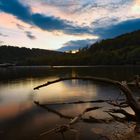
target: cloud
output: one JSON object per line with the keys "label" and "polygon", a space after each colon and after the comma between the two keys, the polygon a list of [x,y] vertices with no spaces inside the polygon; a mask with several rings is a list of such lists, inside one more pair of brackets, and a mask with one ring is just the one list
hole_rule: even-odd
{"label": "cloud", "polygon": [[21,4],[19,1],[20,0],[0,0],[0,10],[7,13],[11,14],[17,17],[17,18],[26,22],[30,22],[31,12],[29,7]]}
{"label": "cloud", "polygon": [[101,9],[112,10],[114,11],[116,8],[116,10],[120,8],[121,7],[125,6],[132,3],[132,0],[115,0],[117,1],[110,0],[106,0],[102,1],[98,0],[88,0],[86,1],[85,1],[79,5],[77,7],[73,12],[73,13],[77,12],[79,13],[88,11],[93,10],[97,10]]}
{"label": "cloud", "polygon": [[[106,20],[106,22],[110,22],[110,25],[104,28],[105,27],[98,27],[98,25],[102,25],[104,24],[100,23],[104,21],[103,18],[93,22],[95,24],[94,28],[86,26],[77,26],[66,20],[61,19],[57,17],[44,15],[42,14],[36,13],[32,13],[29,6],[26,5],[20,2],[22,1],[18,0],[0,0],[0,10],[2,11],[13,15],[19,19],[31,25],[37,26],[39,28],[43,30],[52,31],[62,31],[67,34],[72,34],[76,35],[83,34],[89,34],[93,35],[95,34],[101,36],[101,38],[105,38],[112,37],[119,35],[123,33],[132,31],[133,30],[139,29],[139,22],[136,18],[136,20],[126,21],[114,25],[114,23],[118,22],[119,19],[115,18],[109,18],[109,21]],[[81,7],[89,8],[89,6],[94,7],[101,7],[106,6],[111,7],[116,3],[118,7],[120,4],[124,4],[127,2],[125,1],[118,0],[117,2],[110,2],[110,5],[107,1],[103,3],[97,1],[93,1],[90,5],[90,3],[83,3]],[[17,23],[17,27],[20,29],[24,29],[25,28],[18,24]],[[96,25],[95,23],[96,21]],[[113,26],[112,24],[113,22]]]}
{"label": "cloud", "polygon": [[17,23],[16,26],[19,28],[17,29],[23,30],[26,28],[22,25]]}
{"label": "cloud", "polygon": [[44,30],[52,31],[59,30],[65,32],[63,33],[72,34],[80,34],[82,33],[91,34],[91,33],[88,27],[82,27],[71,25],[71,23],[66,20],[63,20],[55,17],[42,15],[43,14],[33,14],[32,17],[32,21],[35,25]]}
{"label": "cloud", "polygon": [[119,21],[120,20],[116,17],[102,17],[98,19],[93,21],[91,24],[91,25],[97,27],[95,28],[101,27],[105,27],[109,25],[114,25],[114,23],[118,23]]}
{"label": "cloud", "polygon": [[[93,34],[94,34],[100,37],[99,40],[102,39],[113,38],[122,34],[123,34],[137,30],[139,30],[140,28],[140,19],[132,19],[134,20],[129,20],[117,23],[117,24],[110,25],[105,27],[100,27],[93,30]],[[77,49],[85,47],[88,45],[95,43],[98,39],[97,40],[87,39],[89,40],[84,40],[70,41],[64,44],[62,48],[58,49],[61,51],[64,51]],[[114,20],[113,18],[112,20]]]}
{"label": "cloud", "polygon": [[0,39],[0,44],[1,46],[4,42],[5,41],[1,41]]}
{"label": "cloud", "polygon": [[36,37],[31,33],[33,32],[27,31],[25,33],[28,38],[32,40],[36,39]]}
{"label": "cloud", "polygon": [[77,50],[81,48],[88,47],[92,44],[95,43],[96,40],[94,39],[85,39],[87,40],[82,40],[70,41],[64,44],[62,48],[58,49],[60,51],[66,51],[73,50]]}
{"label": "cloud", "polygon": [[62,31],[67,34],[72,34],[76,35],[83,34],[92,34],[92,32],[89,27],[86,26],[82,27],[73,25],[72,23],[66,20],[63,20],[57,17],[43,15],[41,14],[36,13],[38,14],[33,14],[32,16],[32,20],[33,24],[40,28],[44,30],[51,31]]}
{"label": "cloud", "polygon": [[137,30],[139,30],[140,28],[140,19],[131,19],[133,20],[128,20],[121,22],[118,23],[114,25],[109,25],[111,26],[97,28],[94,30],[94,34],[98,35],[98,37],[99,35],[101,39],[112,38],[120,35],[126,33],[131,32]]}
{"label": "cloud", "polygon": [[9,36],[2,33],[0,33],[0,36],[4,37],[8,37]]}
{"label": "cloud", "polygon": [[21,20],[27,23],[32,25],[36,25],[38,27],[44,30],[50,31],[59,30],[65,32],[63,33],[72,34],[79,34],[83,33],[87,34],[91,34],[91,33],[88,27],[84,27],[76,26],[66,20],[63,20],[57,17],[49,16],[37,13],[32,13],[29,7],[24,5],[18,0],[0,0],[0,10],[7,13],[11,14]]}

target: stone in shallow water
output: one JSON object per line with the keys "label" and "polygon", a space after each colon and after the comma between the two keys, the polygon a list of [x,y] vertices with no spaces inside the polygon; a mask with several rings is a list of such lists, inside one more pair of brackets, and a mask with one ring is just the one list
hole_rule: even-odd
{"label": "stone in shallow water", "polygon": [[101,128],[92,128],[92,132],[94,132],[96,134],[102,134],[103,133],[103,129]]}

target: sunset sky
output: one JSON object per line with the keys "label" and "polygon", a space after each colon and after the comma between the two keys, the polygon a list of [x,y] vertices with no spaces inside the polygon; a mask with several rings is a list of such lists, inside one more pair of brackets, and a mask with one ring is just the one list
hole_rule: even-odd
{"label": "sunset sky", "polygon": [[52,49],[57,49],[63,47],[83,47],[89,44],[93,43],[98,40],[107,38],[111,38],[124,33],[129,32],[140,29],[140,0],[0,0],[0,44],[11,45],[23,47],[33,48]]}

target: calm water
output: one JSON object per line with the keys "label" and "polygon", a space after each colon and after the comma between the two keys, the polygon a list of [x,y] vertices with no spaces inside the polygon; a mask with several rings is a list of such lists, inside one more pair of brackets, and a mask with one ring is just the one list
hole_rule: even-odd
{"label": "calm water", "polygon": [[[48,103],[52,104],[57,103],[70,102],[82,100],[84,101],[88,100],[107,99],[115,99],[120,95],[120,90],[110,85],[95,83],[96,82],[77,80],[71,80],[57,83],[47,87],[41,88],[40,90],[34,91],[33,88],[48,81],[54,80],[61,77],[76,76],[93,76],[106,77],[111,78],[117,80],[131,80],[134,75],[139,74],[140,76],[140,67],[105,67],[101,67],[55,67],[51,68],[47,67],[23,67],[7,68],[8,69],[0,68],[0,139],[5,140],[12,140],[10,139],[19,140],[35,140],[33,139],[42,140],[62,140],[62,134],[50,133],[41,137],[39,135],[43,132],[51,129],[56,127],[61,124],[67,124],[70,120],[64,118],[60,118],[59,116],[40,107],[34,104],[34,101],[38,101],[43,104]],[[93,139],[100,139],[102,140],[106,138],[99,135],[99,134],[110,137],[110,134],[115,131],[117,124],[115,122],[115,128],[113,128],[114,124],[113,123],[109,125],[79,122],[73,126],[78,131],[80,140]],[[85,108],[90,107],[97,106],[101,106],[104,108],[99,110],[88,113],[83,117],[93,116],[97,118],[108,118],[109,116],[102,111],[112,107],[104,103],[102,104],[94,104],[86,103],[88,104],[58,105],[49,105],[49,107],[67,115],[76,116],[82,112]],[[75,139],[76,133],[67,131],[65,134],[65,140]],[[123,124],[118,124],[118,127],[126,127],[121,125]],[[138,96],[137,91],[134,95]],[[128,110],[132,112],[129,108]]]}

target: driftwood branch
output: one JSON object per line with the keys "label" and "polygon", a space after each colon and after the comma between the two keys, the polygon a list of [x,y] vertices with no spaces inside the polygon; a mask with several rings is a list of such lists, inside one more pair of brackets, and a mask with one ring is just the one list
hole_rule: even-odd
{"label": "driftwood branch", "polygon": [[51,112],[62,118],[68,119],[72,119],[74,116],[65,115],[53,109],[52,109],[45,105],[41,104],[37,101],[34,101],[35,104],[40,107],[48,111],[49,112]]}
{"label": "driftwood branch", "polygon": [[97,119],[93,117],[89,116],[89,118],[83,118],[84,114],[86,114],[88,112],[96,110],[102,108],[100,107],[90,107],[85,109],[82,113],[77,116],[73,117],[74,116],[64,115],[60,112],[53,109],[45,105],[43,105],[36,101],[33,102],[38,106],[41,107],[46,110],[53,113],[62,118],[68,119],[70,120],[67,124],[63,124],[57,127],[47,131],[41,133],[40,136],[42,136],[46,135],[50,133],[61,133],[62,137],[64,137],[64,133],[67,131],[70,131],[76,133],[76,140],[78,137],[77,138],[78,134],[78,130],[74,129],[72,126],[80,121],[80,120],[87,123],[108,123],[114,120],[110,119],[109,121],[109,119],[103,120],[105,119]]}
{"label": "driftwood branch", "polygon": [[121,89],[119,90],[122,90],[126,97],[128,104],[133,110],[134,111],[137,118],[137,120],[139,120],[140,122],[140,106],[138,102],[137,102],[133,96],[133,93],[129,87],[128,88],[127,82],[124,81],[122,82],[117,81],[105,78],[95,77],[70,77],[66,78],[62,78],[52,81],[46,83],[42,85],[40,85],[34,88],[34,90],[50,85],[55,83],[67,80],[77,79],[78,80],[89,80],[93,81],[106,83],[111,84],[119,88]]}
{"label": "driftwood branch", "polygon": [[[83,122],[90,123],[110,123],[108,122],[113,121],[112,119],[108,120],[110,119],[97,119],[91,116],[90,116],[87,118],[83,117],[86,113],[92,111],[102,108],[103,107],[88,107],[90,108],[86,108],[82,113],[78,115],[79,119],[77,120],[82,120]],[[38,103],[40,102],[34,101],[35,104],[40,107],[48,111],[49,112],[53,113],[58,116],[62,118],[71,120],[75,118],[75,116],[65,115],[60,112],[49,107],[43,104]]]}
{"label": "driftwood branch", "polygon": [[130,106],[126,103],[128,102],[124,102],[118,103],[117,101],[119,100],[115,101],[110,100],[112,101],[107,101],[107,103],[115,107],[124,108],[128,107]]}
{"label": "driftwood branch", "polygon": [[115,119],[113,120],[117,120],[116,121],[124,123],[126,121],[125,118],[122,118],[109,112],[106,112],[113,118]]}
{"label": "driftwood branch", "polygon": [[101,108],[103,107],[91,107],[85,109],[85,111],[84,109],[82,113],[77,116],[73,117],[72,116],[64,115],[60,112],[53,109],[45,105],[43,105],[36,101],[33,102],[38,106],[41,107],[46,110],[53,113],[60,117],[71,120],[66,124],[63,124],[57,127],[47,131],[41,133],[40,136],[42,136],[46,135],[50,133],[61,133],[62,136],[64,136],[64,134],[66,131],[70,131],[76,133],[77,135],[78,131],[79,130],[74,129],[72,126],[80,121],[80,120],[87,123],[109,123],[109,122],[114,120],[109,120],[97,119],[91,116],[88,117],[90,118],[83,118],[84,114],[86,114],[88,112],[96,110]]}
{"label": "driftwood branch", "polygon": [[115,81],[110,79],[105,78],[91,77],[68,77],[66,78],[60,78],[56,80],[52,81],[48,81],[47,83],[40,85],[34,88],[34,90],[39,89],[43,87],[48,86],[55,83],[63,81],[75,79],[76,80],[92,80],[93,81],[106,83],[113,84],[117,84],[118,82],[119,81]]}
{"label": "driftwood branch", "polygon": [[[140,133],[140,106],[139,101],[138,101],[134,98],[132,90],[129,87],[129,85],[135,85],[135,87],[139,88],[140,86],[140,79],[138,76],[133,82],[129,83],[125,82],[127,81],[122,81],[122,82],[109,79],[105,78],[95,77],[68,77],[66,78],[62,78],[52,81],[46,83],[38,86],[34,88],[34,90],[39,89],[43,87],[48,86],[55,83],[67,80],[74,80],[72,79],[79,80],[90,80],[96,82],[100,82],[110,84],[118,88],[122,91],[126,98],[126,100],[122,99],[121,100],[123,101],[118,103],[118,99],[117,98],[117,102],[108,100],[104,101],[106,100],[88,101],[81,101],[69,103],[61,103],[64,104],[74,104],[91,103],[95,103],[93,102],[100,103],[105,102],[115,107],[119,107],[119,109],[113,109],[106,111],[113,119],[109,120],[99,119],[97,119],[91,116],[88,117],[90,118],[84,118],[83,116],[86,112],[86,111],[85,109],[83,113],[76,117],[65,115],[55,110],[48,108],[48,106],[40,105],[37,101],[36,104],[45,109],[63,118],[70,119],[72,119],[74,122],[75,123],[80,120],[81,120],[88,123],[107,123],[115,120],[120,122],[133,121],[137,121],[135,130]],[[128,106],[134,111],[134,115],[130,114],[121,108],[129,107]],[[124,117],[122,118],[116,115],[113,114],[116,113],[120,113],[124,115]],[[90,108],[86,110],[91,111],[97,108]],[[68,124],[67,128],[69,128],[68,126],[71,124]]]}
{"label": "driftwood branch", "polygon": [[[79,100],[81,101],[67,102],[54,103],[50,103],[42,104],[47,106],[52,105],[62,105],[75,104],[80,104],[93,103],[107,103],[111,105],[113,105],[113,101],[115,100],[103,100],[99,99],[101,100],[91,100],[85,101]],[[117,99],[117,101],[122,101],[122,103],[124,103],[125,99]],[[121,104],[120,102],[120,104],[122,107],[126,105],[124,104]]]}
{"label": "driftwood branch", "polygon": [[[106,111],[107,113],[108,111],[109,115],[113,115],[111,114],[110,113],[119,113],[124,115],[125,117],[124,116],[123,120],[130,121],[136,121],[136,116],[131,114],[126,111],[122,109],[111,109],[107,111]],[[121,119],[123,118],[117,117]],[[115,115],[115,117],[116,117],[116,116]]]}

